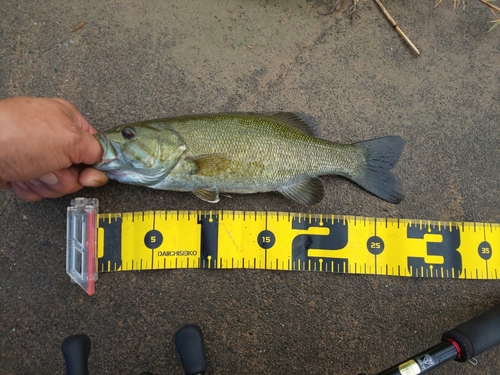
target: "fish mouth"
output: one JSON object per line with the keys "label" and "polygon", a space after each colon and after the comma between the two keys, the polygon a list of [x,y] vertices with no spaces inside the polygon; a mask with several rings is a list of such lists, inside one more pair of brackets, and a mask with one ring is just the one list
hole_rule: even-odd
{"label": "fish mouth", "polygon": [[94,135],[94,136],[99,142],[103,149],[103,153],[102,160],[93,165],[93,168],[104,171],[109,170],[116,170],[120,165],[120,157],[121,153],[120,146],[116,143],[108,139],[104,134],[99,133]]}

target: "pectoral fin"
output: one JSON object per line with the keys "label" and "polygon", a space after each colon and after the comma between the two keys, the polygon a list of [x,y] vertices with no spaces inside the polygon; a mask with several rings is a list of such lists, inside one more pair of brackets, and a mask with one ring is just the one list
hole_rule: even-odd
{"label": "pectoral fin", "polygon": [[214,187],[215,188],[203,188],[197,189],[191,192],[194,194],[194,195],[203,200],[210,203],[217,203],[220,201],[218,189]]}
{"label": "pectoral fin", "polygon": [[209,154],[205,155],[201,155],[187,160],[188,162],[192,163],[193,167],[191,173],[192,174],[200,175],[205,176],[217,176],[226,171],[229,167],[231,162],[230,158],[222,154]]}
{"label": "pectoral fin", "polygon": [[324,187],[322,182],[319,178],[315,177],[313,178],[305,179],[297,184],[285,187],[279,190],[278,191],[286,197],[291,199],[301,204],[306,205],[312,205],[318,203],[323,199],[324,195]]}

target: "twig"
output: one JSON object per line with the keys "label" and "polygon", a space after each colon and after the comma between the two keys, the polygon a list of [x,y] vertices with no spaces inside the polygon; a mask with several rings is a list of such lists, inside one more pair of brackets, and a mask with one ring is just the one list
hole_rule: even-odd
{"label": "twig", "polygon": [[351,16],[356,12],[357,8],[357,7],[359,0],[353,0],[353,2],[349,10],[349,12]]}
{"label": "twig", "polygon": [[80,29],[86,25],[88,23],[85,21],[83,21],[79,23],[73,27],[73,28],[69,30],[70,32],[74,32]]}
{"label": "twig", "polygon": [[386,17],[400,35],[411,48],[417,55],[420,55],[420,52],[401,29],[396,22],[389,13],[380,0],[375,0],[378,5]]}
{"label": "twig", "polygon": [[479,1],[492,9],[500,12],[500,8],[492,4],[487,1],[483,0],[479,0]]}

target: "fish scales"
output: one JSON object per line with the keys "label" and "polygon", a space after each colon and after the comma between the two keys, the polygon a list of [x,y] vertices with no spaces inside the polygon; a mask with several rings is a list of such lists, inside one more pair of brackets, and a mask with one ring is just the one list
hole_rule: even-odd
{"label": "fish scales", "polygon": [[[312,137],[293,129],[284,128],[280,123],[260,120],[250,122],[248,118],[237,118],[220,115],[205,119],[186,120],[172,123],[172,128],[180,133],[187,146],[186,157],[224,153],[231,156],[231,166],[225,173],[215,174],[211,176],[217,184],[227,191],[228,187],[224,187],[228,175],[232,175],[241,184],[247,183],[248,178],[252,178],[254,184],[263,188],[288,183],[291,177],[298,181],[311,174],[319,175],[330,174],[333,170],[339,174],[348,174],[358,163],[354,160],[362,158],[361,153],[352,146],[340,145],[324,140]],[[325,154],[332,156],[325,159]]]}

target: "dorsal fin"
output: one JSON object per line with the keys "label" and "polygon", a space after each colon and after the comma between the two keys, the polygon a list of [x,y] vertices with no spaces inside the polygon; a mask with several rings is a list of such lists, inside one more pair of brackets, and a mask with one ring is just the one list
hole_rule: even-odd
{"label": "dorsal fin", "polygon": [[237,112],[215,113],[207,113],[200,115],[195,114],[193,115],[187,115],[168,118],[150,120],[132,124],[147,125],[151,127],[162,129],[166,128],[171,130],[171,122],[182,120],[186,120],[199,117],[200,116],[207,117],[225,115],[247,115],[256,118],[261,118],[269,120],[269,116],[281,124],[310,136],[317,136],[316,131],[317,125],[312,116],[297,112],[292,112],[277,111],[273,112]]}
{"label": "dorsal fin", "polygon": [[315,136],[315,124],[312,117],[306,115],[301,113],[289,112],[270,112],[261,114],[269,116],[277,120],[284,125],[288,126],[292,128],[310,136]]}

